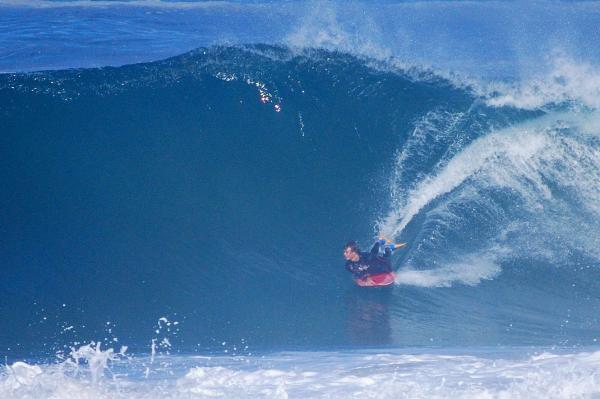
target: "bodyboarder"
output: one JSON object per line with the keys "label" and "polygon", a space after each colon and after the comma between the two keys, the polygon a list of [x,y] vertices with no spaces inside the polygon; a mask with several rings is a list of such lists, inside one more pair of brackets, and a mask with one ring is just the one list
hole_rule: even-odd
{"label": "bodyboarder", "polygon": [[361,286],[378,286],[389,285],[394,282],[394,275],[391,263],[391,256],[395,250],[405,246],[405,243],[396,244],[388,242],[384,239],[379,239],[373,246],[369,252],[361,252],[356,242],[352,240],[345,245],[343,254],[346,260],[346,270],[352,273],[356,283]]}

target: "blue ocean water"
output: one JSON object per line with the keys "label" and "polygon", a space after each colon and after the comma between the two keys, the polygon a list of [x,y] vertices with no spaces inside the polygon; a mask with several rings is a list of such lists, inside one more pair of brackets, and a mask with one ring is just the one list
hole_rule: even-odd
{"label": "blue ocean water", "polygon": [[[0,33],[0,155],[2,254],[0,353],[6,361],[0,369],[1,397],[350,397],[587,397],[598,394],[599,287],[600,176],[598,32],[600,9],[595,3],[414,2],[398,3],[275,2],[59,1],[0,2],[0,21],[9,28]],[[395,256],[396,285],[383,289],[357,288],[343,267],[342,244],[354,238],[367,248],[380,233],[409,245]]]}

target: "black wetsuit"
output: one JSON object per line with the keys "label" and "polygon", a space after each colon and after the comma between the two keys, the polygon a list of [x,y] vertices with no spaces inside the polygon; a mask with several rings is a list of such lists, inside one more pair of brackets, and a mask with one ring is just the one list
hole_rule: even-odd
{"label": "black wetsuit", "polygon": [[353,274],[353,278],[363,278],[363,277],[392,271],[391,260],[392,250],[386,247],[383,256],[379,255],[381,243],[376,242],[370,252],[359,252],[359,260],[355,262],[348,260],[346,263],[346,269]]}

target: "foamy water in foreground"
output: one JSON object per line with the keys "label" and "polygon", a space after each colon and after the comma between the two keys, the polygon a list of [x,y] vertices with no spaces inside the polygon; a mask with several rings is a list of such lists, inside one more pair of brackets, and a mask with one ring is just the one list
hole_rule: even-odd
{"label": "foamy water in foreground", "polygon": [[475,349],[463,351],[433,350],[411,354],[409,350],[354,350],[330,352],[283,352],[264,355],[240,356],[127,356],[125,351],[119,354],[91,346],[84,346],[73,352],[68,359],[54,364],[31,364],[20,362],[0,367],[0,398],[215,398],[351,398],[575,398],[600,396],[600,351],[561,353],[552,350],[532,349]]}

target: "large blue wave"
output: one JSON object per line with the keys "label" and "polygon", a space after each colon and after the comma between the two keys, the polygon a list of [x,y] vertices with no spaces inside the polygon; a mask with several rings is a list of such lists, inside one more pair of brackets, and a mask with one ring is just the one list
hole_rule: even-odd
{"label": "large blue wave", "polygon": [[[2,351],[34,353],[92,339],[117,337],[134,349],[145,348],[153,337],[156,320],[165,314],[181,323],[170,339],[182,350],[214,349],[228,342],[256,347],[310,347],[360,345],[413,345],[592,344],[600,329],[595,311],[598,305],[597,261],[599,149],[594,112],[589,106],[565,102],[543,107],[518,107],[505,96],[485,97],[475,88],[465,88],[429,73],[398,70],[387,64],[327,50],[300,50],[258,46],[202,48],[164,61],[110,68],[0,75],[1,175],[5,189],[1,191],[3,273],[1,310],[10,325],[0,331]],[[410,244],[397,258],[398,285],[390,290],[363,290],[355,288],[342,266],[341,245],[352,237],[366,247],[379,232]]]}

